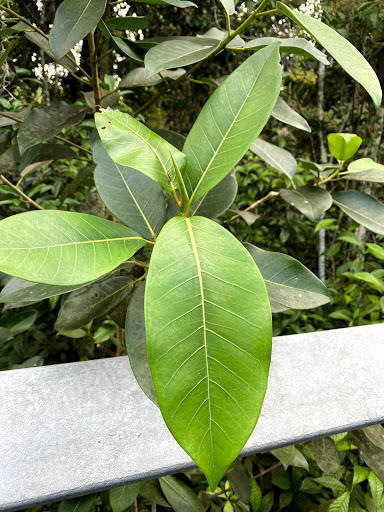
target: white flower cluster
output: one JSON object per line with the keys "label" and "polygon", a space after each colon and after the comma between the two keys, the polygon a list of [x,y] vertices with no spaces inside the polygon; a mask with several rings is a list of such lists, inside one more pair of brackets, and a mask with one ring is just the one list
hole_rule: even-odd
{"label": "white flower cluster", "polygon": [[305,4],[304,4],[299,7],[299,10],[308,15],[312,16],[317,19],[321,20],[323,10],[322,9],[321,4],[321,0],[307,0]]}

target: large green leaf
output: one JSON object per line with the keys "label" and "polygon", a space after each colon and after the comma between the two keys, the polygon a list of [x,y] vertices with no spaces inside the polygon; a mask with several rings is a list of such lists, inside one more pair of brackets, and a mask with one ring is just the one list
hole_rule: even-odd
{"label": "large green leaf", "polygon": [[342,176],[344,179],[362,181],[367,181],[371,182],[384,183],[384,165],[378,163],[374,161],[370,158],[361,158],[350,163],[348,167],[348,173]]}
{"label": "large green leaf", "polygon": [[280,197],[289,204],[295,207],[309,219],[314,220],[320,218],[321,214],[332,206],[332,197],[325,189],[315,186],[306,185],[295,189],[280,189]]}
{"label": "large green leaf", "polygon": [[286,150],[267,142],[260,138],[257,138],[250,147],[251,151],[261,158],[272,167],[286,175],[290,179],[294,178],[297,168],[297,162],[291,153]]}
{"label": "large green leaf", "polygon": [[0,303],[25,303],[38,302],[44,299],[70,292],[79,287],[77,286],[53,286],[30,282],[15,277],[9,280],[0,293]]}
{"label": "large green leaf", "polygon": [[384,481],[384,451],[371,442],[366,436],[363,431],[359,430],[348,433],[351,437],[354,444],[358,447],[359,451],[363,458],[365,462],[375,473],[379,477],[381,481]]}
{"label": "large green leaf", "polygon": [[27,212],[9,217],[0,222],[0,270],[6,273],[29,281],[62,286],[69,286],[90,282],[107,273],[129,258],[145,244],[145,240],[130,228],[98,217],[83,214],[53,210]]}
{"label": "large green leaf", "polygon": [[177,185],[175,171],[172,160],[171,153],[179,168],[185,167],[186,156],[140,122],[127,114],[116,110],[107,109],[100,113],[95,114],[96,126],[103,144],[109,155],[115,162],[128,167],[132,167],[152,178],[166,189],[171,190],[168,174],[172,177],[176,189]]}
{"label": "large green leaf", "polygon": [[334,442],[331,438],[327,437],[322,439],[318,439],[314,441],[314,447],[313,452],[315,457],[315,461],[323,472],[328,473],[336,473],[340,467],[340,462],[339,453],[336,446]]}
{"label": "large green leaf", "polygon": [[276,119],[280,121],[302,130],[309,132],[311,132],[311,128],[309,126],[307,121],[299,114],[294,110],[279,96],[272,112],[272,116]]}
{"label": "large green leaf", "polygon": [[348,133],[332,133],[328,135],[328,143],[329,149],[332,155],[339,161],[343,162],[351,158],[356,152],[359,148],[362,142],[361,138],[354,134]]}
{"label": "large green leaf", "polygon": [[384,205],[375,198],[360,191],[354,190],[336,192],[332,195],[333,201],[339,207],[350,217],[357,222],[376,233],[384,235]]}
{"label": "large green leaf", "polygon": [[225,469],[241,450],[256,424],[266,389],[271,347],[271,314],[264,282],[251,256],[229,232],[217,224],[203,217],[175,217],[166,224],[159,236],[152,255],[145,294],[145,311],[148,355],[156,394],[165,421],[174,437],[206,474],[211,490],[215,488]]}
{"label": "large green leaf", "polygon": [[349,41],[345,39],[337,32],[323,23],[309,16],[298,11],[293,11],[286,5],[278,1],[276,7],[304,30],[310,34],[317,42],[327,50],[347,73],[364,87],[371,96],[376,107],[380,106],[382,98],[382,92],[379,80],[371,66],[355,47]]}
{"label": "large green leaf", "polygon": [[144,313],[144,304],[145,284],[135,289],[129,302],[126,314],[125,323],[125,342],[132,371],[139,385],[145,394],[157,405],[157,401],[149,365],[146,344],[146,335]]}
{"label": "large green leaf", "polygon": [[166,476],[159,479],[162,490],[167,500],[175,512],[204,512],[204,507],[192,489],[186,484],[172,475]]}
{"label": "large green leaf", "polygon": [[17,138],[21,154],[29,148],[52,137],[58,133],[64,128],[69,125],[77,124],[82,121],[88,109],[87,107],[70,105],[64,102],[58,102],[44,108],[34,108],[30,113],[21,126],[18,132]]}
{"label": "large green leaf", "polygon": [[106,0],[64,0],[57,9],[52,29],[50,35],[50,43],[51,49],[56,59],[60,59],[83,38],[94,29],[101,18],[104,12],[106,4]]}
{"label": "large green leaf", "polygon": [[82,289],[74,291],[68,296],[60,310],[55,325],[55,329],[59,331],[69,331],[77,329],[89,323],[92,319],[102,315],[107,315],[116,308],[130,291],[132,287],[131,283],[132,278],[124,276],[116,276],[92,284],[84,290]]}
{"label": "large green leaf", "polygon": [[290,53],[299,55],[307,58],[316,59],[326,65],[330,64],[325,55],[304,38],[287,38],[265,37],[250,40],[245,44],[245,48],[248,48],[257,50],[274,43],[279,42],[280,44],[280,51],[283,53]]}
{"label": "large green leaf", "polygon": [[232,469],[231,471],[227,472],[227,476],[232,489],[234,493],[241,501],[245,502],[249,502],[252,492],[252,485],[250,476],[243,464],[239,464],[239,465]]}
{"label": "large green leaf", "polygon": [[93,504],[95,500],[96,496],[95,494],[91,495],[83,496],[81,497],[63,501],[59,504],[58,512],[90,512],[93,507]]}
{"label": "large green leaf", "polygon": [[118,164],[110,158],[101,141],[97,141],[93,146],[93,156],[96,166],[94,177],[96,186],[102,200],[111,212],[123,222],[146,238],[155,238],[164,224],[166,207],[163,191],[160,185],[136,169]]}
{"label": "large green leaf", "polygon": [[188,40],[181,39],[166,41],[155,46],[148,51],[144,59],[146,71],[146,77],[148,78],[164,70],[186,66],[202,60],[214,52],[221,42],[215,39],[195,38],[191,41],[189,37]]}
{"label": "large green leaf", "polygon": [[362,431],[368,438],[370,441],[378,447],[384,450],[384,429],[382,425],[378,424],[363,428]]}
{"label": "large green leaf", "polygon": [[114,488],[109,491],[109,499],[111,507],[113,512],[123,512],[127,510],[135,500],[138,495],[140,487],[140,483],[136,483],[115,488]]}
{"label": "large green leaf", "polygon": [[119,88],[145,87],[149,86],[153,86],[161,83],[165,79],[175,80],[185,73],[185,70],[182,68],[162,72],[161,75],[157,74],[153,76],[149,79],[146,78],[145,73],[145,67],[139,68],[132,69],[125,77],[124,76],[119,84]]}
{"label": "large green leaf", "polygon": [[327,289],[323,283],[308,269],[298,261],[291,257],[285,254],[268,251],[263,250],[249,243],[244,243],[245,247],[250,253],[258,267],[265,281],[269,297],[271,301],[287,308],[298,309],[304,309],[317,307],[326,303],[330,300]]}
{"label": "large green leaf", "polygon": [[278,45],[271,45],[261,50],[249,58],[234,71],[214,92],[201,111],[186,140],[183,150],[187,156],[188,162],[187,167],[184,173],[187,190],[192,194],[191,199],[192,204],[219,182],[238,163],[267,122],[275,105],[280,91],[282,70],[279,61],[279,54]]}

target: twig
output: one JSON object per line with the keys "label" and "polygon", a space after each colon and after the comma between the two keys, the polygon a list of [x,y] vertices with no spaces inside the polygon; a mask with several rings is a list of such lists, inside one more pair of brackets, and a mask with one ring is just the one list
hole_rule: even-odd
{"label": "twig", "polygon": [[90,55],[90,59],[92,79],[92,85],[94,94],[95,108],[98,113],[101,110],[102,104],[102,98],[100,89],[98,73],[97,52],[94,35],[94,30],[87,36]]}
{"label": "twig", "polygon": [[[270,199],[270,198],[279,196],[279,192],[274,191],[270,191],[267,195],[257,201],[242,211],[247,212],[253,209]],[[228,219],[226,219],[223,223],[227,224],[242,216],[239,214],[237,214]]]}
{"label": "twig", "polygon": [[163,95],[170,90],[173,89],[191,74],[201,67],[204,63],[213,58],[222,50],[223,50],[228,43],[247,28],[253,21],[256,17],[279,12],[275,9],[271,11],[259,12],[267,3],[270,0],[263,0],[262,2],[248,18],[234,31],[225,38],[214,52],[202,60],[198,62],[177,79],[161,88],[158,92],[136,111],[132,116],[135,117],[146,109],[155,102]]}
{"label": "twig", "polygon": [[[282,464],[283,463],[279,462],[267,469],[252,477],[251,476],[251,480],[256,480],[261,478],[265,475],[271,472],[281,466]],[[216,497],[226,493],[229,491],[233,491],[231,487],[229,487],[225,489],[212,494],[211,493],[207,493],[207,497],[210,499],[214,499]]]}
{"label": "twig", "polygon": [[19,189],[5,178],[3,174],[0,174],[0,178],[2,182],[3,182],[18,194],[24,199],[31,204],[36,208],[40,210],[44,210],[44,208],[42,207],[25,194]]}

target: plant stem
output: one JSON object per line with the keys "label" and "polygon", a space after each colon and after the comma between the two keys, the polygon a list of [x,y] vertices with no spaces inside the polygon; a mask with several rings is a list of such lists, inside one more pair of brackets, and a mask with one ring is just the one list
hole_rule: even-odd
{"label": "plant stem", "polygon": [[[257,201],[242,211],[247,212],[255,208],[261,204],[262,204],[271,198],[279,196],[279,192],[274,191],[270,191],[267,195]],[[241,216],[241,215],[237,214],[228,219],[227,218],[224,222],[225,224],[229,224],[230,223]]]}
{"label": "plant stem", "polygon": [[256,17],[269,14],[273,14],[278,12],[276,9],[264,12],[259,12],[267,3],[270,0],[263,0],[261,4],[256,9],[237,29],[226,37],[214,52],[202,60],[198,62],[177,79],[161,88],[158,92],[136,111],[132,116],[135,117],[154,103],[163,95],[170,90],[176,87],[191,74],[201,67],[204,63],[213,58],[233,39],[242,32],[253,22]]}
{"label": "plant stem", "polygon": [[230,17],[226,9],[225,10],[227,26],[228,35],[231,35],[231,28]]}
{"label": "plant stem", "polygon": [[89,49],[90,57],[91,71],[92,79],[92,85],[94,94],[95,108],[97,112],[101,112],[102,103],[102,99],[99,82],[98,72],[97,53],[97,49],[95,43],[94,30],[87,35]]}
{"label": "plant stem", "polygon": [[[271,472],[281,466],[282,464],[283,463],[279,462],[267,469],[252,477],[251,476],[251,480],[256,480],[261,478],[265,475]],[[226,489],[212,494],[208,493],[207,494],[207,498],[212,499],[216,498],[216,497],[226,493],[233,490],[230,486],[229,488]]]}
{"label": "plant stem", "polygon": [[[0,4],[0,10],[3,10],[14,16],[19,20],[26,24],[30,27],[36,32],[43,36],[47,40],[49,41],[49,37],[41,30],[30,22],[25,18],[14,11]],[[77,64],[70,54],[65,55],[79,70],[84,76],[91,80],[91,78],[85,70]],[[86,81],[79,77],[69,68],[65,64],[61,64],[70,72],[70,74],[80,81],[89,85]]]}
{"label": "plant stem", "polygon": [[24,199],[31,204],[37,209],[41,210],[45,209],[42,207],[25,194],[19,189],[9,181],[5,178],[3,174],[0,174],[0,180],[22,197]]}
{"label": "plant stem", "polygon": [[[118,343],[122,348],[124,345],[124,329],[120,327],[120,326],[116,324],[116,338]],[[123,349],[122,349],[119,347],[117,347],[116,352],[114,355],[117,357],[121,356],[122,352],[123,354]]]}

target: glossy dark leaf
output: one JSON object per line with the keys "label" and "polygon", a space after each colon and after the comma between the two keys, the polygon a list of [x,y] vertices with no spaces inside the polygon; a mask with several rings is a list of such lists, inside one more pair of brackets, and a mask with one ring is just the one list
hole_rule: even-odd
{"label": "glossy dark leaf", "polygon": [[84,496],[77,498],[72,499],[63,501],[59,504],[58,512],[90,512],[93,507],[94,502],[96,497],[96,493],[92,495]]}
{"label": "glossy dark leaf", "polygon": [[267,142],[260,138],[259,138],[254,141],[250,147],[251,151],[261,158],[272,167],[286,175],[290,179],[294,178],[297,168],[297,162],[291,153],[286,150]]}
{"label": "glossy dark leaf", "polygon": [[126,315],[125,328],[125,341],[128,355],[133,373],[139,385],[145,394],[157,405],[157,401],[149,365],[146,343],[146,335],[144,313],[144,301],[145,285],[141,285],[136,288],[133,293],[129,303]]}
{"label": "glossy dark leaf", "polygon": [[115,47],[122,53],[137,61],[142,62],[144,54],[139,46],[135,43],[127,39],[122,39],[121,37],[113,36],[104,21],[100,20],[98,24],[98,27],[101,32],[112,41]]}
{"label": "glossy dark leaf", "polygon": [[35,323],[37,316],[37,311],[25,311],[25,310],[14,314],[7,318],[0,321],[0,326],[7,329],[11,332],[12,336],[16,336],[21,333],[27,331]]}
{"label": "glossy dark leaf", "polygon": [[350,437],[351,437],[354,444],[358,447],[359,451],[363,458],[365,463],[371,468],[381,481],[384,481],[384,451],[371,442],[365,434],[361,431],[354,431],[349,433]]}
{"label": "glossy dark leaf", "polygon": [[59,102],[44,108],[34,108],[27,117],[21,126],[18,132],[17,138],[21,154],[29,148],[37,144],[49,139],[58,133],[64,128],[69,125],[77,124],[82,121],[88,109],[88,107],[70,105],[64,102]]}
{"label": "glossy dark leaf", "polygon": [[154,503],[166,507],[171,507],[165,499],[163,494],[158,484],[158,480],[148,480],[141,483],[140,490],[140,495],[142,496],[152,503]]}
{"label": "glossy dark leaf", "polygon": [[299,309],[305,309],[319,306],[331,301],[326,287],[312,272],[298,261],[291,257],[285,254],[268,251],[263,250],[249,243],[244,243],[245,247],[250,253],[257,265],[265,281],[270,301],[286,308]]}
{"label": "glossy dark leaf", "polygon": [[116,29],[125,31],[126,30],[137,32],[138,30],[145,29],[148,25],[148,21],[146,17],[142,16],[128,16],[126,17],[118,17],[106,20],[106,24],[109,29]]}
{"label": "glossy dark leaf", "polygon": [[252,492],[252,486],[251,479],[247,471],[244,466],[240,464],[227,473],[227,476],[233,491],[240,500],[244,502],[249,502]]}
{"label": "glossy dark leaf", "polygon": [[78,159],[79,155],[69,147],[63,144],[45,143],[47,144],[38,144],[33,146],[26,150],[17,165],[18,169],[22,172],[28,165],[43,161],[65,159]]}
{"label": "glossy dark leaf", "polygon": [[53,286],[34,283],[17,278],[11,278],[2,290],[0,294],[0,303],[27,303],[38,302],[47,298],[67,293],[79,288],[78,286]]}
{"label": "glossy dark leaf", "polygon": [[57,60],[60,59],[69,51],[81,40],[96,27],[104,12],[106,5],[106,0],[63,0],[56,12],[54,21],[50,36],[50,43],[51,49]]}
{"label": "glossy dark leaf", "polygon": [[106,151],[101,141],[97,141],[93,146],[93,156],[96,166],[94,178],[97,189],[103,202],[111,212],[125,224],[147,238],[155,238],[164,224],[166,207],[163,191],[160,185],[144,174],[133,168],[118,164],[112,160]]}
{"label": "glossy dark leaf", "polygon": [[289,204],[295,207],[309,219],[313,221],[318,219],[324,211],[328,210],[332,205],[332,197],[325,189],[314,186],[307,185],[293,189],[280,189],[280,197]]}
{"label": "glossy dark leaf", "polygon": [[59,312],[58,318],[55,323],[55,329],[59,331],[69,331],[77,329],[89,323],[92,319],[102,315],[106,315],[117,307],[126,295],[130,293],[132,285],[130,284],[132,280],[130,277],[116,276],[92,284],[84,290],[80,289],[72,292],[65,301]]}
{"label": "glossy dark leaf", "polygon": [[360,191],[354,190],[336,192],[332,195],[333,201],[339,207],[350,217],[367,228],[379,234],[384,235],[384,205],[379,201],[373,197]]}

